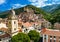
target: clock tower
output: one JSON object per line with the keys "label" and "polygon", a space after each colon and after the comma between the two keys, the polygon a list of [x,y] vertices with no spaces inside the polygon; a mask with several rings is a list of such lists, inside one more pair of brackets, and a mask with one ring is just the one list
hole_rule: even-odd
{"label": "clock tower", "polygon": [[18,20],[16,14],[15,16],[15,12],[12,8],[11,13],[11,14],[8,19],[8,26],[10,35],[13,36],[17,34],[18,32]]}

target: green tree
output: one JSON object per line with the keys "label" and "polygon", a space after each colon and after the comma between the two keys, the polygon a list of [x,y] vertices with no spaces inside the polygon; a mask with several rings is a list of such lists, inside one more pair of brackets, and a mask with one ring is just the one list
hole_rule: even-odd
{"label": "green tree", "polygon": [[39,32],[35,31],[36,30],[31,30],[28,34],[31,40],[35,41],[33,42],[38,42],[40,37]]}
{"label": "green tree", "polygon": [[28,35],[23,33],[18,33],[18,34],[12,37],[11,41],[14,42],[30,42],[30,39]]}

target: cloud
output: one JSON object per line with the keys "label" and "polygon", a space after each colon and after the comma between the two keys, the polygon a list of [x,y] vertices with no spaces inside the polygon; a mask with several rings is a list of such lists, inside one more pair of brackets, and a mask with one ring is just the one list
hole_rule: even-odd
{"label": "cloud", "polygon": [[36,2],[38,0],[28,0],[31,2]]}
{"label": "cloud", "polygon": [[32,1],[34,0],[28,0],[30,1],[32,5],[34,5],[38,7],[42,7],[46,5],[44,2],[48,0],[36,0]]}
{"label": "cloud", "polygon": [[22,5],[18,3],[16,4],[12,4],[13,9],[14,8],[18,8],[26,6],[27,5]]}
{"label": "cloud", "polygon": [[0,5],[6,2],[6,0],[0,0]]}
{"label": "cloud", "polygon": [[58,4],[60,3],[60,0],[27,0],[32,3],[31,4],[36,6],[39,7],[43,7],[47,5]]}

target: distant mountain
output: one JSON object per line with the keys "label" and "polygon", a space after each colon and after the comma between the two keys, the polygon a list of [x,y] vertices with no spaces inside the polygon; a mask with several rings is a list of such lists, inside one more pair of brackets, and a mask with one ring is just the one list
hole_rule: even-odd
{"label": "distant mountain", "polygon": [[[29,7],[28,8],[33,10],[35,14],[41,14],[45,16],[46,14],[48,17],[49,14],[41,9],[42,8],[38,8],[32,5],[29,5],[25,6],[25,8]],[[5,18],[12,13],[10,11],[12,10],[10,10],[0,13],[0,18]],[[18,15],[23,12],[24,12],[24,7],[21,8],[15,9],[14,9],[16,13],[16,15]]]}
{"label": "distant mountain", "polygon": [[51,14],[51,18],[49,20],[53,25],[55,22],[59,22],[60,24],[60,4],[53,4],[55,5],[51,5],[43,7],[41,8],[46,12],[47,12]]}
{"label": "distant mountain", "polygon": [[41,8],[43,9],[43,10],[47,12],[52,13],[57,9],[59,9],[60,5],[60,4],[52,4],[54,5],[49,5]]}

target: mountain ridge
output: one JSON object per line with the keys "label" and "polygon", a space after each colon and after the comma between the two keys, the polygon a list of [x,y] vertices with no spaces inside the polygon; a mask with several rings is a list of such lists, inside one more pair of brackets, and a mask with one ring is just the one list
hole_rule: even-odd
{"label": "mountain ridge", "polygon": [[49,5],[41,8],[43,9],[43,10],[49,13],[54,13],[52,12],[60,7],[60,4],[52,4],[54,5]]}

